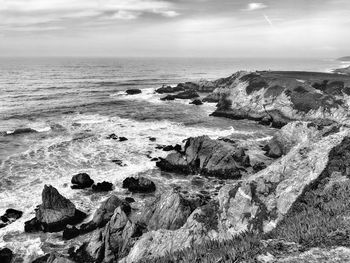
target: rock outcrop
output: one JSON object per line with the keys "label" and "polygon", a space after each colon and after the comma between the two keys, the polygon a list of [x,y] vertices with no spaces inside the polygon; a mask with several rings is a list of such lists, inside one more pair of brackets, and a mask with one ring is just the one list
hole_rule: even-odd
{"label": "rock outcrop", "polygon": [[337,74],[306,72],[286,72],[261,71],[257,72],[237,72],[229,78],[222,80],[221,86],[215,89],[210,98],[220,99],[217,108],[213,115],[235,119],[246,119],[258,121],[264,124],[270,124],[274,127],[279,128],[292,121],[298,120],[311,121],[319,119],[329,119],[344,124],[349,124],[349,113],[350,77]]}
{"label": "rock outcrop", "polygon": [[[262,239],[264,235],[270,238],[282,238],[308,246],[317,245],[321,243],[332,245],[346,245],[349,241],[346,234],[350,229],[346,223],[346,219],[349,215],[348,203],[350,184],[349,174],[350,166],[350,131],[345,128],[336,131],[327,126],[320,127],[314,124],[305,122],[294,122],[283,128],[280,133],[284,133],[287,139],[283,145],[284,156],[261,171],[247,178],[225,186],[221,189],[217,200],[195,210],[180,229],[171,231],[162,229],[144,234],[135,244],[128,255],[120,262],[146,262],[143,260],[155,260],[188,248],[195,249],[208,242],[230,240],[235,237],[251,231],[259,234]],[[336,226],[340,227],[341,232],[337,231]],[[248,238],[245,242],[250,242]]]}
{"label": "rock outcrop", "polygon": [[155,191],[156,189],[154,182],[144,177],[135,178],[133,177],[127,177],[123,182],[122,186],[123,188],[127,188],[130,192],[137,193],[150,193]]}
{"label": "rock outcrop", "polygon": [[12,209],[10,208],[5,211],[5,214],[0,217],[0,228],[2,228],[12,223],[18,219],[22,216],[23,212],[18,210]]}
{"label": "rock outcrop", "polygon": [[166,100],[183,99],[192,99],[200,97],[198,93],[196,91],[192,90],[188,90],[184,91],[174,95],[168,95],[165,97],[161,98],[161,100]]}
{"label": "rock outcrop", "polygon": [[92,186],[94,182],[87,173],[81,173],[74,175],[71,180],[71,183],[74,184],[70,187],[73,189],[81,189],[88,188]]}
{"label": "rock outcrop", "polygon": [[72,202],[64,197],[53,187],[49,185],[45,185],[42,194],[42,204],[37,207],[36,212],[36,216],[32,220],[25,222],[25,231],[29,232],[41,230],[48,232],[57,232],[63,230],[65,226],[69,224],[73,225],[78,223],[83,220],[86,216],[84,212],[79,211]]}
{"label": "rock outcrop", "polygon": [[244,172],[245,168],[249,166],[249,158],[245,153],[244,149],[227,142],[211,139],[207,136],[200,136],[202,137],[190,138],[186,141],[184,153],[177,152],[169,154],[165,159],[161,159],[157,164],[158,167],[163,170],[168,171],[184,173],[198,173],[209,176],[214,176],[222,178],[239,179]]}
{"label": "rock outcrop", "polygon": [[142,93],[143,92],[139,89],[130,89],[126,90],[126,93],[129,95],[134,95]]}
{"label": "rock outcrop", "polygon": [[13,253],[10,249],[6,248],[2,248],[4,249],[0,249],[0,262],[3,263],[11,263],[13,258]]}

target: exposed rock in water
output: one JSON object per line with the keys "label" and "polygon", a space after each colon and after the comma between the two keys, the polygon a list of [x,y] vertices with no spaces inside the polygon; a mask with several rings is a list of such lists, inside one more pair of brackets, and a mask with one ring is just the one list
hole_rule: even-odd
{"label": "exposed rock in water", "polygon": [[94,182],[87,173],[81,173],[74,175],[71,180],[71,183],[74,184],[70,187],[73,189],[81,189],[88,188],[92,186]]}
{"label": "exposed rock in water", "polygon": [[65,226],[69,224],[73,225],[78,223],[83,220],[86,216],[86,214],[76,209],[75,205],[72,202],[61,195],[59,193],[54,187],[45,185],[42,194],[42,204],[37,207],[36,213],[36,217],[29,221],[25,222],[25,231],[29,232],[41,230],[48,232],[57,232],[63,230]]}
{"label": "exposed rock in water", "polygon": [[155,90],[155,92],[160,94],[169,93],[174,93],[182,91],[186,90],[185,89],[185,88],[179,85],[175,87],[168,86],[164,86],[160,88]]}
{"label": "exposed rock in water", "polygon": [[130,89],[126,90],[126,93],[129,95],[134,95],[142,93],[143,92],[139,89]]}
{"label": "exposed rock in water", "polygon": [[129,140],[125,137],[119,137],[119,141],[121,142]]}
{"label": "exposed rock in water", "polygon": [[249,164],[248,157],[243,149],[228,143],[222,141],[210,139],[208,136],[200,136],[202,137],[190,138],[188,139],[185,146],[184,154],[178,152],[169,154],[165,159],[161,159],[156,165],[161,169],[167,171],[185,173],[200,173],[204,175],[225,178],[237,179],[241,177],[242,173]]}
{"label": "exposed rock in water", "polygon": [[106,137],[106,139],[110,139],[117,140],[118,138],[118,136],[114,133],[111,134]]}
{"label": "exposed rock in water", "polygon": [[231,240],[238,235],[251,231],[259,233],[260,238],[264,235],[269,238],[282,238],[289,242],[295,242],[307,247],[317,246],[323,243],[330,246],[339,245],[349,245],[350,241],[347,237],[350,232],[350,228],[346,221],[349,216],[350,181],[349,177],[350,165],[350,129],[342,129],[329,135],[329,126],[321,129],[312,123],[296,122],[287,125],[280,131],[285,133],[287,139],[283,145],[284,156],[256,174],[250,176],[245,179],[222,187],[217,200],[205,206],[196,209],[181,228],[172,231],[161,229],[144,234],[135,244],[127,257],[120,261],[124,263],[152,261],[188,248],[193,250],[207,242]]}
{"label": "exposed rock in water", "polygon": [[68,258],[63,256],[56,253],[51,253],[40,257],[33,261],[32,263],[74,263],[74,261],[73,261]]}
{"label": "exposed rock in water", "polygon": [[0,249],[0,262],[3,263],[11,263],[13,258],[13,253],[10,249],[6,248],[2,248],[4,249]]}
{"label": "exposed rock in water", "polygon": [[191,104],[198,105],[202,105],[203,103],[200,99],[196,99],[191,102],[189,103]]}
{"label": "exposed rock in water", "polygon": [[217,109],[212,115],[237,119],[245,119],[254,120],[266,125],[272,125],[273,127],[280,128],[292,121],[299,120],[306,120],[329,119],[344,124],[349,124],[349,120],[348,116],[350,101],[346,98],[350,93],[350,77],[336,74],[309,72],[287,72],[260,71],[256,72],[238,72],[231,76],[230,80],[225,82],[213,92],[210,98],[219,98]]}
{"label": "exposed rock in water", "polygon": [[146,178],[142,177],[137,178],[129,177],[124,180],[123,183],[122,187],[125,188],[127,188],[130,192],[147,193],[154,192],[156,189],[155,183]]}
{"label": "exposed rock in water", "polygon": [[12,223],[18,219],[22,216],[23,212],[18,210],[12,209],[10,208],[5,211],[5,214],[0,217],[0,228],[2,228]]}
{"label": "exposed rock in water", "polygon": [[113,184],[109,182],[104,181],[101,183],[93,184],[92,186],[92,190],[96,192],[105,192],[112,191],[113,189]]}
{"label": "exposed rock in water", "polygon": [[162,100],[166,100],[183,99],[192,99],[200,97],[198,93],[196,91],[192,90],[188,90],[179,93],[175,95],[168,95],[165,97],[160,99]]}

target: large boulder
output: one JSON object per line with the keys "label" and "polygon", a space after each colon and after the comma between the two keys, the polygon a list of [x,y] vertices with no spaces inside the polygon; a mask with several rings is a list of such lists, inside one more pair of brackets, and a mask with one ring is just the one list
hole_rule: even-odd
{"label": "large boulder", "polygon": [[249,158],[245,153],[244,149],[230,143],[218,140],[213,140],[206,136],[200,136],[202,137],[190,138],[188,139],[185,145],[185,149],[184,153],[177,152],[169,154],[165,159],[161,159],[156,165],[161,169],[167,171],[186,173],[200,173],[204,175],[224,178],[239,179],[244,172],[246,167],[249,166]]}
{"label": "large boulder", "polygon": [[0,249],[0,262],[3,263],[11,263],[13,258],[13,253],[10,249],[6,248],[2,248],[4,249]]}
{"label": "large boulder", "polygon": [[122,186],[123,188],[127,188],[130,192],[139,193],[147,193],[154,192],[156,189],[154,182],[144,177],[135,178],[133,177],[127,177],[123,182]]}
{"label": "large boulder", "polygon": [[25,231],[30,232],[34,231],[41,230],[49,232],[57,232],[63,230],[65,226],[69,224],[74,225],[81,221],[87,216],[82,212],[76,209],[75,205],[69,200],[61,195],[57,190],[57,189],[49,185],[45,185],[42,194],[42,204],[38,206],[36,210],[36,214],[35,218],[25,223]]}
{"label": "large boulder", "polygon": [[71,183],[74,184],[70,187],[73,189],[81,189],[88,188],[92,186],[94,182],[87,173],[81,173],[74,175],[71,180]]}
{"label": "large boulder", "polygon": [[237,119],[248,119],[257,121],[278,128],[282,127],[288,123],[297,120],[304,120],[308,121],[320,119],[329,119],[344,124],[349,124],[349,117],[348,115],[350,103],[348,96],[350,93],[350,77],[337,74],[306,72],[278,72],[270,71],[246,72],[240,71],[231,76],[231,80],[225,83],[214,90],[212,97],[219,98],[219,102],[216,110],[212,115]]}
{"label": "large boulder", "polygon": [[18,219],[22,216],[23,212],[15,209],[10,208],[5,211],[5,214],[0,217],[0,228],[2,228],[12,223]]}
{"label": "large boulder", "polygon": [[129,95],[134,95],[142,93],[143,92],[139,89],[130,89],[126,90],[126,93]]}

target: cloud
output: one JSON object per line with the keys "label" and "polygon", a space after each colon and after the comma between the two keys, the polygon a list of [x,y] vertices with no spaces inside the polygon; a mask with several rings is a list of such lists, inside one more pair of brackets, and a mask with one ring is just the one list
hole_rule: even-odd
{"label": "cloud", "polygon": [[261,9],[267,8],[267,5],[266,5],[262,3],[249,3],[246,9],[243,10],[248,11],[253,11]]}
{"label": "cloud", "polygon": [[165,17],[167,17],[171,18],[181,15],[175,11],[171,10],[167,11],[162,11],[159,13]]}

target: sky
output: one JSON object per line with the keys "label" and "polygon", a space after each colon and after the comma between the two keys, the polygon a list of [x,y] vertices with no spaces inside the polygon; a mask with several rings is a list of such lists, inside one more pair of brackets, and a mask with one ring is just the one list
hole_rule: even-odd
{"label": "sky", "polygon": [[350,55],[350,0],[180,0],[0,0],[0,56],[122,56],[145,57],[315,57],[329,58]]}

